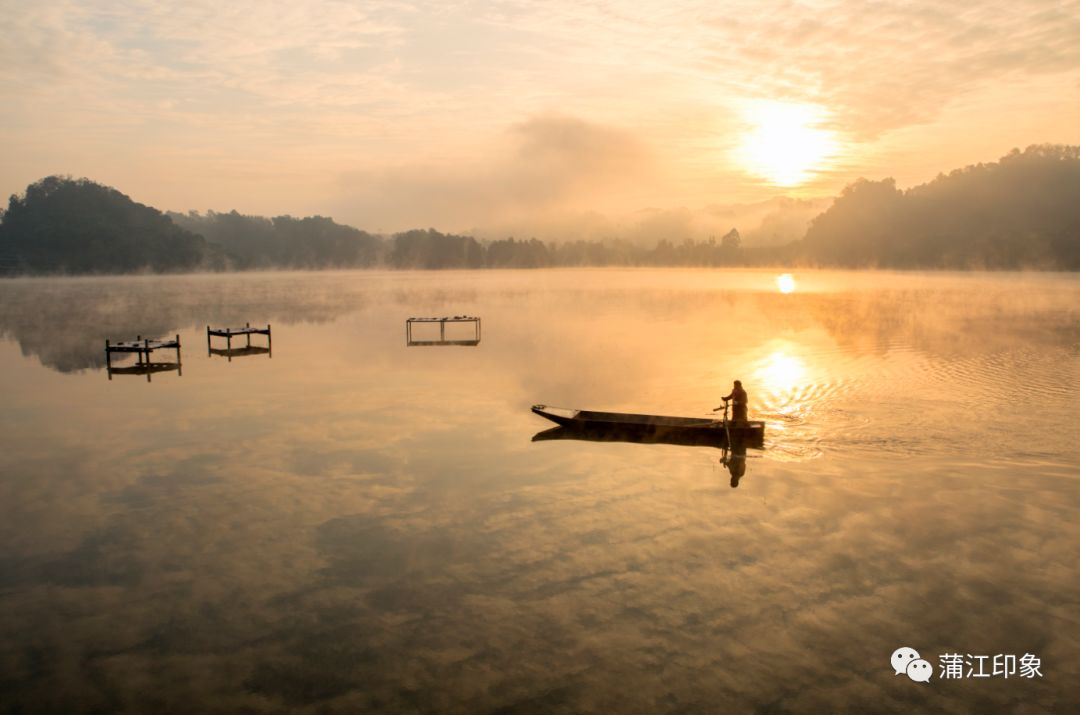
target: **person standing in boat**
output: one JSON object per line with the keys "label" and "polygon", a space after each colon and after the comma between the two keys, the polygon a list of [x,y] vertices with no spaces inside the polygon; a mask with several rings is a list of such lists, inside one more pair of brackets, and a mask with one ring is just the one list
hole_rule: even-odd
{"label": "person standing in boat", "polygon": [[744,389],[740,380],[735,380],[730,394],[722,398],[725,402],[730,400],[733,406],[732,417],[733,421],[747,421],[748,417],[747,407],[748,401],[747,393]]}

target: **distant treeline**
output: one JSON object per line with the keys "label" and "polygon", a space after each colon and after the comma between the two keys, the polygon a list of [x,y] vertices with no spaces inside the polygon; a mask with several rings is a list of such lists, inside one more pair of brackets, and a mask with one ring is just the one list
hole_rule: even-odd
{"label": "distant treeline", "polygon": [[1041,145],[1013,151],[996,163],[975,165],[940,176],[926,184],[902,192],[891,179],[875,182],[862,179],[847,187],[829,208],[813,220],[798,251],[801,259],[825,265],[903,268],[1003,269],[1032,268],[1080,270],[1080,146]]}
{"label": "distant treeline", "polygon": [[433,229],[407,231],[387,236],[376,235],[320,217],[295,218],[288,216],[269,218],[232,213],[164,213],[133,201],[119,192],[88,180],[52,176],[30,185],[24,196],[12,196],[7,211],[0,216],[0,274],[66,274],[271,269],[380,268],[416,269],[529,268],[560,266],[643,265],[739,265],[780,262],[791,253],[783,248],[745,249],[735,228],[719,240],[661,242],[650,248],[619,239],[591,242],[546,243],[537,239],[519,240],[513,238],[481,242],[470,236],[441,233]]}
{"label": "distant treeline", "polygon": [[1015,150],[998,162],[967,167],[907,191],[898,191],[892,178],[877,182],[861,179],[846,188],[829,208],[812,221],[804,239],[781,247],[744,246],[736,228],[719,239],[670,241],[645,246],[617,238],[601,241],[544,242],[534,238],[488,241],[426,229],[381,236],[339,224],[328,218],[258,217],[236,213],[166,214],[133,201],[119,191],[86,180],[52,176],[30,185],[23,196],[12,196],[7,210],[0,214],[0,274],[175,272],[206,270],[357,268],[445,269],[456,268],[528,268],[562,266],[686,266],[803,265],[906,268],[1080,269],[1080,146],[1033,146],[1022,152]]}
{"label": "distant treeline", "polygon": [[208,212],[205,216],[195,212],[185,214],[169,213],[167,217],[183,229],[202,236],[225,253],[232,269],[274,268],[303,269],[363,267],[378,265],[384,252],[384,241],[379,237],[357,229],[339,224],[326,217],[297,218],[282,216],[271,219],[253,216],[244,216],[234,211],[229,213]]}
{"label": "distant treeline", "polygon": [[685,241],[676,246],[664,240],[651,249],[616,238],[608,241],[549,243],[533,238],[522,241],[514,238],[481,242],[469,236],[442,233],[433,229],[407,231],[383,237],[341,225],[322,217],[299,219],[286,216],[269,219],[233,213],[192,214],[168,214],[176,224],[223,248],[235,268],[310,268],[381,267],[405,269],[522,268],[598,265],[733,265],[780,255],[781,249],[744,250],[737,230],[732,230],[720,240]]}

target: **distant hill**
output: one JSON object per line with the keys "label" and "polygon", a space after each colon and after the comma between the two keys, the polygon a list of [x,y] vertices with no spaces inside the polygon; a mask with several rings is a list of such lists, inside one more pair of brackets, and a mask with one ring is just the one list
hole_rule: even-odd
{"label": "distant hill", "polygon": [[534,238],[487,241],[426,229],[379,236],[317,216],[304,218],[247,216],[236,213],[164,213],[133,201],[120,192],[85,179],[51,176],[29,186],[24,196],[13,196],[0,219],[0,274],[164,272],[266,268],[302,269],[375,267],[413,269],[524,268],[585,265],[708,266],[804,264],[845,267],[1080,270],[1080,147],[1043,145],[1009,153],[998,162],[967,167],[903,192],[892,179],[856,181],[811,222],[804,239],[783,245],[744,245],[738,230],[702,241],[662,239],[650,247],[617,237],[603,241],[542,242]]}
{"label": "distant hill", "polygon": [[825,265],[859,267],[981,269],[1080,269],[1080,147],[1041,145],[1010,153],[997,162],[966,167],[904,192],[897,189],[892,179],[874,182],[862,179],[847,187],[833,205],[813,220],[799,250],[803,259]]}
{"label": "distant hill", "polygon": [[142,271],[165,272],[190,271],[224,266],[224,254],[200,236],[177,226],[160,211],[135,202],[117,190],[86,180],[52,176],[30,185],[23,196],[12,196],[0,222],[0,255],[5,273],[122,273]]}

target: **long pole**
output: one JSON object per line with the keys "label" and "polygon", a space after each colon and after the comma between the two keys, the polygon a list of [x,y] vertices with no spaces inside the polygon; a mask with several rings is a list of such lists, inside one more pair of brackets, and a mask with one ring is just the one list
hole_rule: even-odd
{"label": "long pole", "polygon": [[150,382],[151,380],[151,365],[149,343],[148,337],[147,339],[144,339],[144,349],[146,358],[145,369],[146,367],[147,381]]}
{"label": "long pole", "polygon": [[728,448],[731,448],[732,445],[731,440],[728,417],[728,411],[729,403],[725,400],[724,407],[724,425]]}

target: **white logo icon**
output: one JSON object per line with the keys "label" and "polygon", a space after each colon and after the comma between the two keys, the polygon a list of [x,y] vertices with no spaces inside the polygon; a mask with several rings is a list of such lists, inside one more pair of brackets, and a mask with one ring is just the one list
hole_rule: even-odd
{"label": "white logo icon", "polygon": [[917,682],[929,682],[933,673],[933,668],[929,662],[920,658],[918,658],[909,662],[906,669],[906,673],[911,680]]}
{"label": "white logo icon", "polygon": [[908,647],[901,647],[894,651],[891,657],[891,663],[896,675],[906,674],[909,665],[913,662],[920,659],[920,654],[912,648]]}

